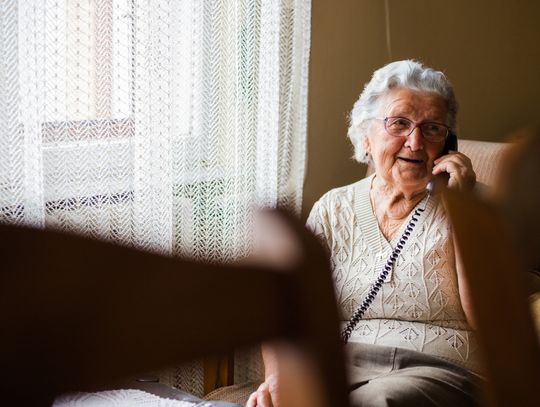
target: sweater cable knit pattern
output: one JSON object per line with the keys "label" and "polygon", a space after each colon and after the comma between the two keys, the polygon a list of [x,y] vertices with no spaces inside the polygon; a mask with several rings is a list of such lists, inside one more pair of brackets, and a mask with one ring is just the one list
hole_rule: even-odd
{"label": "sweater cable knit pattern", "polygon": [[[426,205],[426,210],[420,217],[412,233],[377,296],[353,332],[350,341],[399,347],[423,352],[448,360],[477,373],[481,372],[476,338],[466,319],[460,302],[451,227],[443,206],[438,198],[433,196],[420,202],[419,207]],[[401,236],[414,210],[389,242],[382,234],[371,206],[369,193],[374,175],[354,184],[329,191],[315,204],[307,221],[308,227],[322,240],[329,250],[339,304],[344,326],[364,298]]]}

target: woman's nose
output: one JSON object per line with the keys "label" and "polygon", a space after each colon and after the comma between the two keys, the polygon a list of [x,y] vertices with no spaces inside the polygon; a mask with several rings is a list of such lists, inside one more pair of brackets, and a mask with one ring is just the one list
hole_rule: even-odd
{"label": "woman's nose", "polygon": [[418,126],[413,129],[413,130],[411,134],[407,137],[407,142],[406,140],[405,146],[409,147],[412,151],[422,150],[424,146],[424,141],[423,136],[419,127]]}

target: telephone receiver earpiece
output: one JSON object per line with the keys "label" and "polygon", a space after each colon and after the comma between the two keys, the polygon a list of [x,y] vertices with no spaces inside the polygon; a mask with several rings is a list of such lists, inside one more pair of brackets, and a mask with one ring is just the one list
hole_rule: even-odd
{"label": "telephone receiver earpiece", "polygon": [[450,131],[446,139],[441,155],[445,155],[449,153],[449,151],[456,151],[458,150],[458,146],[457,135]]}

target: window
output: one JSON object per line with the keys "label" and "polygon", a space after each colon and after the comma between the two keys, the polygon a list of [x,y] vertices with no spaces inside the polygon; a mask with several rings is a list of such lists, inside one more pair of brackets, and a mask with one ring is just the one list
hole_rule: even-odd
{"label": "window", "polygon": [[[193,0],[9,0],[0,6],[0,53],[3,63],[0,73],[0,175],[0,222],[58,228],[173,255],[185,254],[199,259],[231,260],[249,253],[252,210],[255,204],[274,206],[286,202],[299,212],[301,202],[304,167],[310,8],[310,0],[239,0],[231,1]],[[175,383],[197,394],[197,390],[185,382],[198,376],[186,373]]]}

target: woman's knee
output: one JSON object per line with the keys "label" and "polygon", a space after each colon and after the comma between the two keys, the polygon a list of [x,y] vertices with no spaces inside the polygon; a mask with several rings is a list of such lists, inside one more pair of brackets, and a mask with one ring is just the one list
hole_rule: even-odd
{"label": "woman's knee", "polygon": [[352,391],[350,394],[351,405],[355,407],[395,406],[448,406],[461,405],[466,406],[475,404],[472,398],[466,393],[451,386],[447,386],[436,381],[432,381],[427,378],[411,377],[403,377],[389,376],[374,379]]}
{"label": "woman's knee", "polygon": [[357,388],[350,393],[350,401],[352,407],[374,407],[379,406],[383,407],[388,406],[398,406],[400,400],[394,388],[387,385],[376,380],[373,380]]}

